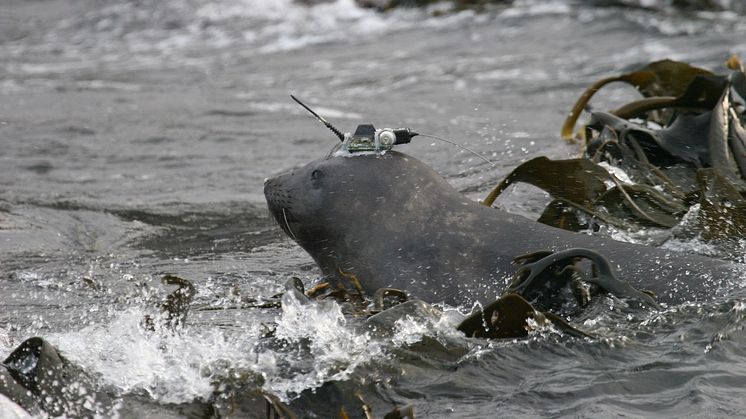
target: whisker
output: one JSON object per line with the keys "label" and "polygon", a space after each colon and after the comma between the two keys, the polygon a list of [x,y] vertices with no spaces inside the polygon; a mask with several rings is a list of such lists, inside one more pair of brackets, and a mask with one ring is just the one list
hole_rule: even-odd
{"label": "whisker", "polygon": [[297,241],[297,238],[293,232],[288,222],[286,214],[285,208],[282,208],[282,212],[284,221],[288,231],[292,238]]}

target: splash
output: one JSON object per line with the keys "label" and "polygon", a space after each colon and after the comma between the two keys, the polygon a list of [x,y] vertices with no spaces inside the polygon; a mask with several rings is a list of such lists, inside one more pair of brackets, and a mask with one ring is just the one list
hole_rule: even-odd
{"label": "splash", "polygon": [[209,377],[202,374],[202,370],[213,362],[229,357],[236,363],[244,362],[236,346],[237,342],[231,342],[219,329],[205,330],[186,329],[180,334],[146,330],[141,326],[145,313],[141,308],[130,308],[113,319],[110,323],[93,325],[74,332],[64,333],[50,336],[49,340],[58,347],[67,358],[101,377],[102,384],[112,386],[124,394],[144,390],[154,399],[166,403],[179,403],[188,402],[196,398],[208,398],[213,389]]}
{"label": "splash", "polygon": [[268,370],[263,372],[267,379],[266,389],[275,394],[292,397],[304,390],[317,388],[329,381],[347,379],[356,368],[370,361],[384,356],[384,350],[381,344],[373,340],[368,333],[355,330],[344,315],[339,305],[332,301],[324,301],[310,304],[299,301],[289,293],[283,297],[282,313],[278,319],[275,334],[278,339],[287,340],[291,349],[281,361],[287,364],[284,372]]}
{"label": "splash", "polygon": [[283,309],[276,319],[274,338],[265,337],[266,329],[259,318],[250,317],[248,323],[237,329],[187,327],[174,334],[167,329],[151,331],[143,327],[144,308],[132,307],[114,316],[109,323],[91,325],[76,331],[50,335],[49,340],[70,360],[99,377],[100,385],[113,387],[121,395],[144,392],[157,401],[163,403],[187,403],[196,399],[208,400],[233,371],[247,371],[252,378],[262,378],[242,385],[263,385],[264,390],[286,401],[298,396],[304,390],[317,388],[329,381],[347,379],[355,369],[371,360],[384,357],[384,349],[381,343],[374,341],[367,332],[357,330],[343,314],[338,304],[331,301],[305,304],[287,295],[283,300]]}

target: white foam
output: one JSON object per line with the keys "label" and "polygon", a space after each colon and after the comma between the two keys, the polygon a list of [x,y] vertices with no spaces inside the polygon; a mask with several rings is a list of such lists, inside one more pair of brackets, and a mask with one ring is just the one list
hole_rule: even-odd
{"label": "white foam", "polygon": [[545,70],[536,68],[526,69],[528,68],[516,68],[512,69],[497,69],[492,71],[481,73],[474,76],[476,80],[506,81],[515,80],[531,80],[535,81],[550,80],[550,75]]}
{"label": "white foam", "polygon": [[336,150],[332,155],[332,157],[340,157],[351,158],[363,156],[372,156],[370,155],[380,156],[385,154],[385,151],[378,152],[374,151],[360,151],[353,153],[349,152],[344,146]]}
{"label": "white foam", "polygon": [[314,109],[317,113],[324,116],[324,117],[344,119],[362,119],[362,115],[354,112],[348,112],[341,110],[331,108],[315,106]]}
{"label": "white foam", "polygon": [[4,419],[29,419],[33,417],[22,408],[2,394],[0,394],[0,416]]}
{"label": "white foam", "polygon": [[[292,350],[283,351],[262,345],[263,326],[260,319],[243,325],[239,330],[208,329],[187,327],[176,333],[166,330],[147,331],[142,325],[146,310],[133,307],[113,316],[109,322],[85,327],[77,331],[50,335],[48,339],[70,360],[98,376],[103,384],[114,386],[123,394],[144,390],[157,401],[165,403],[185,403],[197,398],[208,399],[213,391],[212,375],[228,369],[250,371],[265,379],[264,389],[287,401],[304,390],[316,388],[331,380],[344,380],[361,364],[382,356],[381,346],[364,333],[359,332],[349,325],[339,306],[333,302],[304,304],[286,295],[281,313],[277,319],[276,338],[285,341]],[[309,354],[300,355],[306,348]]]}
{"label": "white foam", "polygon": [[[306,114],[307,112],[294,103],[290,102],[250,102],[245,105],[254,109],[267,112],[276,113],[285,113]],[[319,106],[315,105],[311,105],[316,112],[323,117],[337,119],[362,119],[362,115],[354,112],[349,112],[338,109]],[[234,95],[240,99],[252,99],[251,94],[241,93]]]}
{"label": "white foam", "polygon": [[312,359],[313,370],[304,370],[303,361],[295,355],[284,359],[290,366],[290,371],[297,369],[302,372],[293,374],[286,370],[283,375],[275,374],[273,362],[267,362],[267,370],[263,371],[268,380],[265,387],[268,391],[281,397],[300,393],[302,390],[316,388],[330,380],[344,380],[359,366],[383,355],[381,346],[366,333],[357,332],[347,324],[347,320],[336,302],[328,301],[306,304],[300,302],[290,294],[286,294],[283,298],[282,314],[278,320],[275,335],[280,339],[284,339],[293,344],[307,343]]}
{"label": "white foam", "polygon": [[512,7],[506,10],[502,13],[502,17],[516,18],[530,16],[555,15],[561,15],[570,13],[573,9],[566,2],[560,1],[532,0],[519,0],[513,3]]}
{"label": "white foam", "polygon": [[187,330],[184,334],[158,333],[147,331],[140,326],[145,313],[137,308],[131,308],[113,319],[111,323],[88,326],[79,331],[50,336],[49,340],[70,360],[100,374],[102,380],[126,393],[136,390],[146,390],[154,399],[167,403],[189,402],[197,397],[210,397],[212,387],[208,377],[202,376],[200,370],[209,362],[230,353],[235,352],[235,348],[226,346],[225,340],[219,332]]}

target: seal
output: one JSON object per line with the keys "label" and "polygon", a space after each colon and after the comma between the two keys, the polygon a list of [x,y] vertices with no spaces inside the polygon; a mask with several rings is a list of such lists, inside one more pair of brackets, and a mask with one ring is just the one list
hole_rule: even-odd
{"label": "seal", "polygon": [[328,281],[346,281],[357,278],[367,293],[386,287],[405,289],[414,297],[430,302],[442,302],[453,305],[492,302],[505,291],[515,270],[511,263],[515,256],[547,249],[559,251],[575,248],[590,248],[607,258],[619,277],[635,288],[653,291],[659,302],[676,304],[681,302],[709,300],[726,294],[746,271],[746,266],[715,259],[622,242],[558,229],[472,201],[460,193],[435,171],[419,160],[406,154],[391,151],[381,155],[374,154],[326,157],[267,180],[263,188],[269,209],[283,230],[312,256]]}

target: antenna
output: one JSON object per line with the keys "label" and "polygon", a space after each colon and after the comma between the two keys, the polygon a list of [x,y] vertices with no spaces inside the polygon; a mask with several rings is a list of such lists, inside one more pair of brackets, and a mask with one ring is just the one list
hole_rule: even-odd
{"label": "antenna", "polygon": [[291,93],[290,97],[308,111],[328,128],[341,140],[339,141],[344,141],[344,135],[329,122],[325,119],[319,115],[303,103]]}

